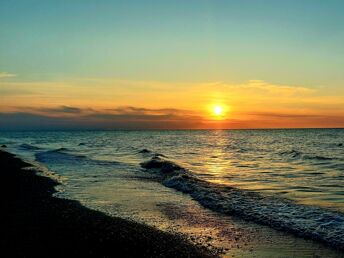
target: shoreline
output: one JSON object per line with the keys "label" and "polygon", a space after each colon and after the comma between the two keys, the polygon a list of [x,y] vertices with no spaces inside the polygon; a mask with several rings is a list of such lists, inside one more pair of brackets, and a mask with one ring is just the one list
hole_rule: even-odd
{"label": "shoreline", "polygon": [[[341,226],[342,217],[342,213],[328,209],[298,204],[286,199],[281,204],[280,199],[270,196],[265,196],[252,191],[246,191],[233,187],[224,185],[215,187],[212,183],[200,180],[192,175],[184,168],[166,159],[155,156],[154,157],[140,164],[142,168],[155,173],[161,184],[168,187],[189,195],[200,203],[204,208],[227,215],[230,214],[251,222],[266,226],[281,232],[287,232],[301,238],[316,241],[336,250],[342,251],[344,247],[343,236],[343,231],[339,230]],[[288,209],[292,210],[295,215],[288,217],[288,220],[283,220],[283,212]],[[314,229],[326,228],[318,231],[309,230],[310,225]],[[304,227],[306,217],[309,223]]]}
{"label": "shoreline", "polygon": [[59,184],[51,179],[37,174],[34,170],[27,170],[23,168],[33,166],[5,151],[0,150],[0,159],[2,190],[4,198],[4,215],[2,231],[5,239],[2,243],[2,249],[11,257],[54,257],[66,255],[109,257],[120,255],[127,257],[216,257],[216,254],[212,253],[203,246],[195,246],[182,237],[161,231],[155,228],[120,218],[109,216],[101,212],[93,210],[83,206],[77,201],[56,198],[51,195],[57,191],[53,188]]}

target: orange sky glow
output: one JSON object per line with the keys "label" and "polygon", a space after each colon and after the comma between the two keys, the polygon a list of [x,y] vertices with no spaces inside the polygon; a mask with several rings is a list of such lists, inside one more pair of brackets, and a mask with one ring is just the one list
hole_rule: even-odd
{"label": "orange sky glow", "polygon": [[[327,89],[269,83],[261,80],[252,80],[242,83],[208,82],[179,82],[137,81],[113,79],[99,79],[95,78],[58,81],[47,81],[37,82],[17,80],[15,75],[3,78],[0,82],[2,94],[0,106],[1,112],[8,114],[27,113],[37,116],[47,117],[51,119],[62,120],[67,124],[70,118],[73,125],[78,122],[85,127],[110,129],[114,128],[155,129],[219,129],[262,128],[343,127],[344,107],[344,98],[337,92],[331,92]],[[222,109],[217,115],[214,109]]]}

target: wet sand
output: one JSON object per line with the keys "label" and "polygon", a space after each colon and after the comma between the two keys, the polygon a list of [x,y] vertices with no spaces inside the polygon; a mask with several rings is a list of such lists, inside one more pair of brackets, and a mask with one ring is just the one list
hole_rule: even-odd
{"label": "wet sand", "polygon": [[5,257],[61,257],[65,256],[122,257],[215,257],[209,250],[201,246],[195,246],[180,236],[166,233],[145,225],[119,218],[111,217],[103,213],[86,208],[76,201],[61,199],[51,196],[56,192],[54,188],[58,183],[49,178],[38,175],[32,170],[23,169],[30,165],[4,151],[0,151],[1,187],[3,202],[2,235],[1,248],[3,253],[7,253]]}
{"label": "wet sand", "polygon": [[229,258],[236,257],[249,258],[254,257],[258,258],[277,257],[289,258],[293,257],[308,258],[320,257],[333,258],[344,258],[344,253],[318,242],[297,237],[287,232],[279,231],[269,227],[244,220],[238,217],[220,214],[204,208],[196,201],[186,195],[163,186],[139,173],[130,172],[130,175],[116,171],[116,174],[120,173],[116,179],[98,183],[78,188],[71,182],[64,184],[65,188],[58,196],[79,200],[85,206],[119,217],[141,222],[167,232],[182,234],[195,244],[205,246]]}

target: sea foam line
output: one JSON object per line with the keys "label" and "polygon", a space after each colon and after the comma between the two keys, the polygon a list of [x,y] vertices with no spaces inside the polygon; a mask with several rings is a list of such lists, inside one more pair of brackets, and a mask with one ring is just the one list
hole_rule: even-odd
{"label": "sea foam line", "polygon": [[298,204],[289,200],[265,195],[255,192],[243,190],[237,188],[215,184],[201,180],[192,175],[189,171],[175,163],[156,156],[145,162],[141,163],[142,167],[156,175],[165,186],[169,187],[188,194],[202,205],[207,208],[224,214],[235,215],[247,220],[253,221],[282,231],[289,232],[302,237],[320,241],[340,249],[344,250],[344,214],[317,207]]}

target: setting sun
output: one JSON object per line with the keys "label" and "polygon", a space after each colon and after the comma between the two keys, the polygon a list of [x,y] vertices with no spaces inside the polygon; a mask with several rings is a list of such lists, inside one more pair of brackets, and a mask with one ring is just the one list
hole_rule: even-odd
{"label": "setting sun", "polygon": [[218,105],[214,107],[213,110],[214,114],[217,116],[219,116],[223,114],[223,107]]}
{"label": "setting sun", "polygon": [[220,120],[224,120],[228,115],[229,110],[230,112],[230,107],[222,103],[218,103],[210,105],[208,111],[209,111],[209,115],[213,118],[211,119]]}

